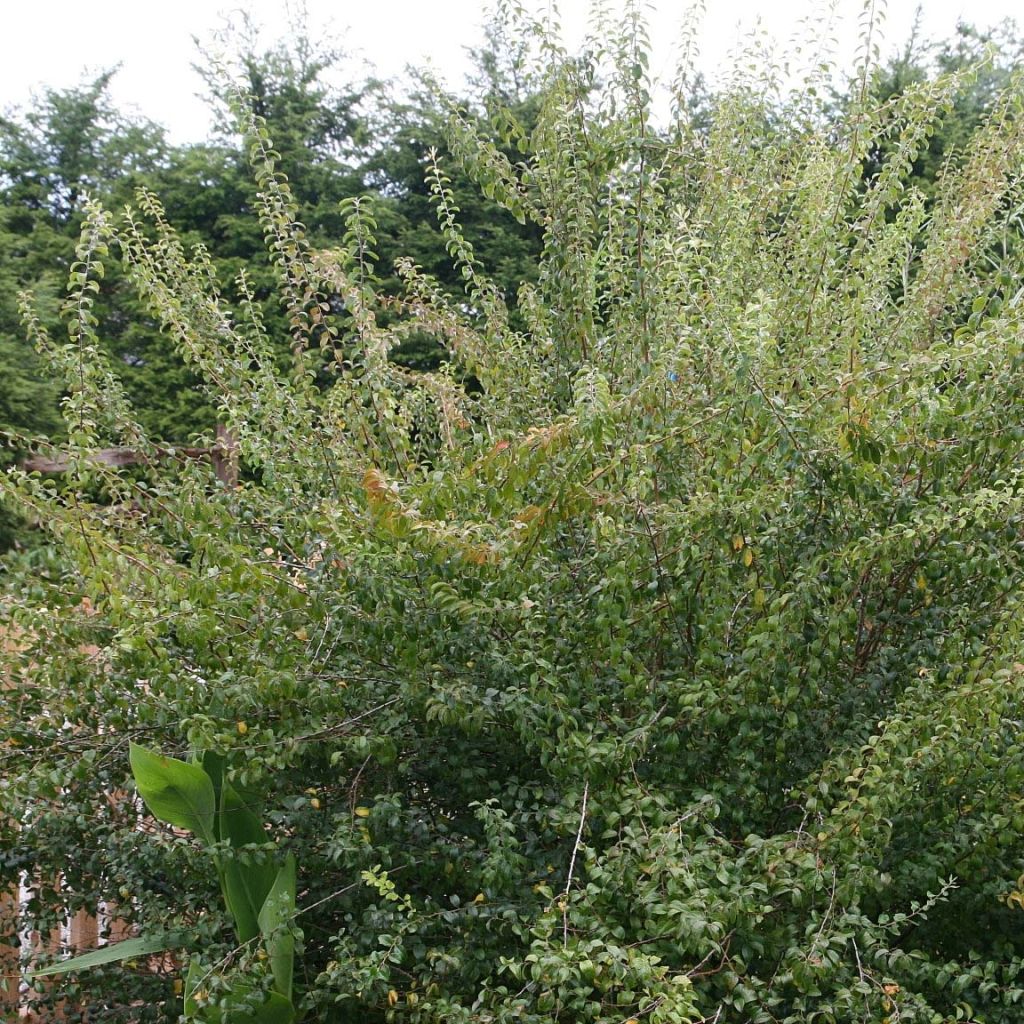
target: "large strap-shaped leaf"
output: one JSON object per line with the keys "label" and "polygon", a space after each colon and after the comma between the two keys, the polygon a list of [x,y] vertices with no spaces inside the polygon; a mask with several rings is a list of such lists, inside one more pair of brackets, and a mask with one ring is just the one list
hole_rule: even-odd
{"label": "large strap-shaped leaf", "polygon": [[268,836],[260,818],[232,785],[225,779],[221,785],[221,815],[222,821],[220,826],[222,837],[228,839],[233,847],[238,847],[253,844],[264,844],[268,842]]}
{"label": "large strap-shaped leaf", "polygon": [[154,816],[176,827],[189,830],[209,844],[216,841],[214,825],[216,806],[213,784],[205,771],[197,765],[156,754],[132,742],[130,746],[130,763],[139,793]]}
{"label": "large strap-shaped leaf", "polygon": [[[224,1019],[227,1024],[291,1024],[295,1019],[295,1010],[291,1000],[276,992],[271,992],[265,1002],[255,1007],[245,1005],[235,1009],[231,1007],[232,999],[228,1000],[229,1008]],[[239,993],[239,999],[244,998]]]}
{"label": "large strap-shaped leaf", "polygon": [[[198,762],[209,777],[214,789],[215,807],[221,808],[222,788],[224,779],[226,760],[224,756],[210,751],[204,751],[198,761]],[[218,841],[223,838],[220,827],[219,816],[216,816],[214,826],[215,836]]]}
{"label": "large strap-shaped leaf", "polygon": [[[235,921],[239,942],[248,942],[259,934],[258,916],[277,875],[277,867],[265,860],[244,863],[229,858],[223,865],[222,886],[226,903]],[[218,816],[220,837],[228,839],[233,848],[268,842],[268,838],[260,819],[252,812],[228,781],[221,782],[221,810]]]}
{"label": "large strap-shaped leaf", "polygon": [[82,970],[118,961],[135,958],[165,951],[182,945],[182,937],[178,935],[161,935],[159,936],[139,937],[110,944],[41,969],[31,972],[31,977],[40,977],[56,975]]}
{"label": "large strap-shaped leaf", "polygon": [[253,985],[240,979],[231,979],[231,991],[223,1001],[222,1006],[215,1009],[205,1009],[195,998],[197,991],[202,987],[206,976],[193,960],[189,967],[184,984],[184,1013],[186,1020],[200,1022],[214,1022],[220,1024],[291,1024],[295,1019],[295,1011],[292,1002],[277,992],[271,992],[265,1001],[253,1007],[248,1000],[253,990]]}
{"label": "large strap-shaped leaf", "polygon": [[292,925],[295,914],[296,890],[296,863],[293,854],[288,854],[259,913],[259,925],[269,957],[277,991],[287,998],[291,998],[294,958],[294,940]]}
{"label": "large strap-shaped leaf", "polygon": [[198,1018],[199,1006],[195,998],[195,994],[201,983],[204,974],[195,960],[190,960],[184,981],[184,1015],[187,1020],[192,1020]]}
{"label": "large strap-shaped leaf", "polygon": [[255,1015],[248,1010],[241,1012],[237,1018],[228,1017],[232,1024],[238,1020],[238,1024],[254,1021],[258,1024],[291,1024],[295,1019],[295,1008],[292,1004],[292,1000],[287,998],[279,992],[271,992],[266,1001],[257,1008]]}

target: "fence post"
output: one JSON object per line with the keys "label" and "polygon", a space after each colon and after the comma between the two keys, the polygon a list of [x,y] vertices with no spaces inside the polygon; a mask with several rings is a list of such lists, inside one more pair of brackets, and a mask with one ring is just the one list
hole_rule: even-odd
{"label": "fence post", "polygon": [[211,452],[211,459],[215,475],[220,482],[231,488],[237,486],[239,474],[238,463],[238,446],[237,439],[225,425],[218,423],[216,427],[216,440]]}

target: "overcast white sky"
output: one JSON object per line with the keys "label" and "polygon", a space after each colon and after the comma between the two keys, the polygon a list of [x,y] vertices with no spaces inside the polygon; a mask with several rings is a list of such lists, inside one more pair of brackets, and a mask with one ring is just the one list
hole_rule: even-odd
{"label": "overcast white sky", "polygon": [[[265,27],[268,41],[283,30],[288,20],[286,0],[93,0],[88,4],[66,0],[7,0],[0,25],[0,108],[23,103],[42,86],[68,87],[82,81],[83,73],[121,64],[113,89],[114,100],[167,126],[174,142],[202,139],[208,126],[205,108],[196,95],[202,84],[190,66],[197,54],[192,36],[207,40],[232,11],[244,10]],[[405,65],[429,62],[455,84],[466,68],[465,47],[479,42],[486,4],[469,0],[306,0],[309,27],[369,61],[384,75],[399,74]],[[819,5],[805,0],[708,0],[702,46],[704,67],[712,72],[741,33],[759,19],[767,30],[784,41],[793,34],[799,21]],[[1020,0],[922,0],[925,34],[942,38],[952,33],[959,18],[984,28],[1016,13]],[[689,5],[687,0],[653,0],[651,16],[655,71],[668,70],[677,26]],[[890,0],[885,26],[886,52],[897,47],[908,35],[918,0]],[[852,51],[860,0],[839,0],[838,38]],[[562,22],[571,40],[585,27],[588,0],[561,0]],[[547,0],[526,0],[534,9],[548,10]]]}

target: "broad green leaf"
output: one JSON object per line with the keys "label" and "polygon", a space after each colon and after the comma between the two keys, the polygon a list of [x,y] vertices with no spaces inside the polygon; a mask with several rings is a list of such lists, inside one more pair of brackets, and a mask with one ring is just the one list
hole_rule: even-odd
{"label": "broad green leaf", "polygon": [[294,938],[291,928],[295,913],[296,887],[296,865],[294,855],[288,854],[259,913],[259,926],[269,955],[277,991],[290,999],[291,994],[294,958]]}
{"label": "broad green leaf", "polygon": [[200,1009],[193,995],[199,987],[203,976],[203,972],[195,960],[190,960],[184,981],[184,1014],[187,1019],[194,1019]]}
{"label": "broad green leaf", "polygon": [[201,767],[154,753],[132,742],[130,746],[130,763],[139,793],[154,816],[176,827],[189,830],[208,844],[216,841],[214,821],[216,807],[214,789],[210,778]]}
{"label": "broad green leaf", "polygon": [[[235,921],[239,942],[248,942],[259,933],[258,915],[273,885],[277,869],[269,862],[242,863],[231,858],[230,853],[222,868],[222,886],[225,900]],[[231,784],[224,780],[221,790],[221,808],[218,818],[218,835],[229,840],[232,847],[266,843],[268,838],[260,820],[248,807]]]}
{"label": "broad green leaf", "polygon": [[249,1002],[253,989],[252,984],[241,979],[230,978],[231,991],[222,998],[222,1006],[206,1008],[194,996],[206,986],[209,975],[193,961],[189,966],[184,985],[184,1019],[206,1024],[292,1024],[295,1018],[295,1010],[291,1001],[277,992],[270,992],[264,1002],[254,1007]]}
{"label": "broad green leaf", "polygon": [[254,1008],[247,1006],[240,1008],[236,1011],[229,1010],[227,1017],[228,1024],[250,1024],[254,1022],[258,1024],[291,1024],[295,1019],[295,1010],[291,1000],[276,992],[271,992],[266,1002]]}
{"label": "broad green leaf", "polygon": [[[202,755],[200,763],[203,769],[209,777],[214,790],[215,806],[219,809],[222,804],[222,788],[224,779],[225,759],[223,755],[217,754],[211,751],[205,751]],[[214,831],[218,840],[223,839],[219,814],[214,823]]]}
{"label": "broad green leaf", "polygon": [[226,1005],[223,1009],[205,1013],[200,1012],[194,1019],[201,1022],[208,1021],[212,1024],[291,1024],[295,1019],[295,1009],[290,1000],[272,991],[265,1002],[254,1007],[247,1002],[247,997],[251,991],[251,987],[239,984],[225,1000]]}
{"label": "broad green leaf", "polygon": [[139,937],[108,945],[36,971],[31,972],[31,977],[40,977],[56,975],[87,969],[105,964],[148,955],[178,947],[182,944],[180,935],[160,935],[162,936]]}
{"label": "broad green leaf", "polygon": [[[219,828],[222,838],[228,839],[234,848],[252,844],[264,844],[268,842],[268,836],[261,820],[239,792],[226,779],[222,784],[220,810],[221,821]],[[271,883],[275,873],[271,871]]]}

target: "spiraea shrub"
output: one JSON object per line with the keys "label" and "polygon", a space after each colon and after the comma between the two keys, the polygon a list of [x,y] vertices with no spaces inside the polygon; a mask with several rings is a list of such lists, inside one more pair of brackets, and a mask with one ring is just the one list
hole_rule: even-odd
{"label": "spiraea shrub", "polygon": [[[1017,80],[925,195],[910,170],[971,73],[924,80],[880,104],[872,99],[872,20],[840,115],[825,104],[833,71],[816,56],[781,67],[762,54],[743,55],[699,119],[687,102],[693,69],[680,71],[671,119],[654,118],[644,25],[635,5],[572,56],[513,10],[532,39],[541,113],[529,132],[508,115],[499,151],[465,112],[452,116],[452,150],[484,191],[545,236],[537,279],[513,297],[494,287],[464,232],[446,168],[428,157],[425,169],[466,298],[454,303],[414,264],[400,261],[401,299],[378,291],[372,205],[351,201],[336,249],[312,249],[296,219],[285,173],[258,118],[246,120],[263,226],[291,329],[292,365],[282,371],[247,279],[217,281],[202,249],[186,250],[152,194],[124,213],[91,206],[69,288],[67,342],[45,338],[27,306],[27,324],[66,388],[64,474],[6,473],[4,499],[49,532],[58,555],[42,570],[13,574],[4,600],[3,819],[6,879],[24,881],[40,934],[79,908],[181,939],[182,953],[71,975],[41,995],[105,1020],[176,1020],[181,971],[204,980],[185,1007],[193,1020],[232,1019],[232,992],[263,992],[270,967],[253,943],[236,944],[209,868],[289,851],[297,864],[295,1006],[310,1021],[507,1024],[1019,1021],[1024,1010],[1024,846],[1022,446],[1024,423],[1023,97]],[[145,437],[101,352],[91,301],[115,258],[207,388],[240,460],[237,484]],[[267,828],[267,843],[210,842],[148,818],[129,781],[128,741],[177,757],[213,756]],[[388,354],[411,337],[435,339],[448,355],[436,373],[402,369]],[[115,445],[135,452],[135,465],[112,469],[93,455]],[[60,953],[44,942],[32,954],[40,966]]]}

